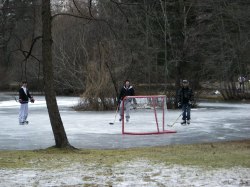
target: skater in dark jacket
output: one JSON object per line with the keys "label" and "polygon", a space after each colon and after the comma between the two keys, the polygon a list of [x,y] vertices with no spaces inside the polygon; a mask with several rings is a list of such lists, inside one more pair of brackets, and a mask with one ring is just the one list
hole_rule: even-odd
{"label": "skater in dark jacket", "polygon": [[31,96],[27,87],[27,82],[25,81],[22,82],[22,86],[19,90],[19,101],[21,105],[20,107],[19,114],[19,124],[21,125],[28,124],[27,118],[28,116],[28,105],[29,99],[33,104],[34,102],[34,98]]}
{"label": "skater in dark jacket", "polygon": [[190,113],[192,102],[194,97],[193,92],[191,88],[189,88],[189,82],[187,80],[183,80],[182,83],[182,89],[181,87],[178,91],[177,97],[178,107],[181,107],[182,109],[182,120],[181,124],[183,125],[187,123],[188,124],[190,124],[191,115]]}
{"label": "skater in dark jacket", "polygon": [[[118,102],[120,110],[120,120],[119,118],[120,122],[123,118],[122,102],[125,97],[128,96],[134,96],[135,94],[134,88],[131,86],[129,80],[126,80],[123,87],[121,88],[120,93],[118,98]],[[130,99],[126,99],[124,102],[124,106],[125,112],[126,122],[129,122],[130,115],[129,112],[132,100],[133,100],[134,104],[136,104],[136,100],[131,98]]]}

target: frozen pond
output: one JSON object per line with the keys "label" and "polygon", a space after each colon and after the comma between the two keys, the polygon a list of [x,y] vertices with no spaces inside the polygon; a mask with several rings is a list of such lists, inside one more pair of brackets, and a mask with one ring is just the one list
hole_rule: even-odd
{"label": "frozen pond", "polygon": [[[70,107],[78,103],[78,97],[57,97],[57,101],[60,109],[60,112],[69,142],[74,146],[78,148],[112,149],[123,148],[148,146],[155,146],[175,144],[183,144],[200,143],[233,140],[249,139],[250,131],[250,119],[249,114],[250,108],[250,104],[238,103],[208,102],[200,102],[199,108],[191,110],[191,124],[188,126],[180,126],[181,117],[173,127],[165,127],[165,129],[178,131],[176,133],[153,135],[122,135],[122,128],[121,124],[118,120],[118,115],[114,125],[109,125],[109,123],[114,121],[115,111],[99,112],[76,112]],[[13,96],[6,93],[0,93],[0,150],[27,150],[47,148],[54,145],[54,137],[52,131],[46,106],[45,98],[42,96],[35,96],[36,102],[33,104],[29,104],[29,125],[18,125],[18,114],[20,104],[15,101]],[[166,113],[166,124],[172,124],[180,114],[180,110],[168,110]],[[133,111],[131,111],[131,121],[128,125],[133,126]],[[143,119],[146,115],[140,117]]]}

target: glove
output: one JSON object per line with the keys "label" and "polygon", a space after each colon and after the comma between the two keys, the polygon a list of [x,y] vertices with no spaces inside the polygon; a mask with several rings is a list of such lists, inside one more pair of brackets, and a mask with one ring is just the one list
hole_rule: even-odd
{"label": "glove", "polygon": [[191,107],[192,103],[190,100],[188,103]]}
{"label": "glove", "polygon": [[32,103],[36,102],[35,101],[34,98],[31,98],[30,101]]}
{"label": "glove", "polygon": [[179,103],[177,104],[180,109],[181,106],[181,102],[177,102]]}
{"label": "glove", "polygon": [[19,99],[19,103],[22,103],[22,99]]}

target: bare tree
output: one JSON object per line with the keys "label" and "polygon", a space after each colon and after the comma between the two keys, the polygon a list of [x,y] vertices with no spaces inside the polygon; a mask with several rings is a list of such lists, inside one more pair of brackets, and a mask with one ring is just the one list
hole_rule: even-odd
{"label": "bare tree", "polygon": [[52,60],[52,44],[51,23],[51,19],[50,0],[43,0],[42,3],[42,29],[43,34],[42,43],[42,49],[43,65],[44,85],[45,97],[47,105],[50,120],[55,140],[55,146],[59,148],[63,148],[67,147],[68,148],[72,147],[69,142],[67,138],[65,130],[62,122],[57,103],[56,98],[54,87],[53,65]]}

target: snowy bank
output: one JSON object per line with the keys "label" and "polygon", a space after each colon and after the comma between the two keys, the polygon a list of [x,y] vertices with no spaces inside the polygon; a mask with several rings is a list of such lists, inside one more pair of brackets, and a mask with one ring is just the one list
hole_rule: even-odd
{"label": "snowy bank", "polygon": [[0,169],[0,187],[19,186],[54,186],[52,187],[61,186],[113,186],[126,187],[131,186],[135,187],[148,186],[152,187],[161,186],[214,186],[212,187],[221,186],[250,186],[250,168],[235,167],[228,169],[205,169],[198,167],[174,165],[155,164],[147,160],[132,160],[134,161],[124,162],[108,167],[109,166],[103,167],[97,163],[93,165],[87,165],[83,163],[74,163],[69,167],[62,169],[55,169],[47,170],[35,168],[33,169]]}

